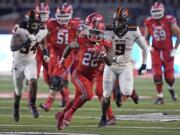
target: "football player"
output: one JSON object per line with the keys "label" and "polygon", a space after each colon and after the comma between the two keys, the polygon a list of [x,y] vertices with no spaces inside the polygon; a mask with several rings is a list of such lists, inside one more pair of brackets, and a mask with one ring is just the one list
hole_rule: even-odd
{"label": "football player", "polygon": [[[47,82],[45,83],[49,85],[50,81],[50,77],[48,73],[48,65],[49,59],[50,45],[47,45],[48,52],[42,52],[40,48],[41,47],[38,47],[37,52],[36,58],[37,60],[37,67],[38,79],[40,74],[41,68],[42,65],[43,67],[43,76],[45,82]],[[44,2],[40,2],[35,8],[35,10],[39,13],[41,18],[41,22],[42,26],[46,26],[46,22],[47,23],[49,19],[50,9],[48,4]],[[47,54],[45,55],[42,54]],[[45,49],[44,51],[46,51]]]}
{"label": "football player", "polygon": [[36,106],[37,83],[37,69],[36,54],[37,48],[40,44],[42,49],[44,48],[45,42],[45,38],[47,34],[47,29],[44,27],[40,27],[41,19],[40,20],[40,15],[35,10],[31,10],[25,14],[24,21],[19,24],[15,25],[14,29],[13,30],[13,35],[11,41],[11,51],[13,51],[13,57],[14,57],[12,69],[14,85],[15,86],[14,99],[14,103],[13,116],[15,121],[18,122],[20,119],[19,109],[20,103],[23,87],[23,82],[25,79],[28,80],[29,90],[30,101],[29,102],[29,106],[31,110],[34,117],[34,118],[38,118],[39,116]]}
{"label": "football player", "polygon": [[106,113],[108,108],[110,104],[110,97],[113,89],[113,85],[116,80],[117,79],[118,79],[121,92],[121,98],[120,102],[125,102],[132,93],[133,87],[133,68],[131,60],[131,55],[134,43],[136,41],[142,50],[143,59],[142,64],[142,65],[139,70],[139,74],[143,74],[146,70],[147,53],[148,51],[146,42],[137,26],[130,25],[130,17],[128,9],[123,7],[119,7],[113,14],[113,23],[112,28],[107,31],[105,35],[110,39],[112,40],[113,48],[114,46],[115,51],[113,59],[113,62],[111,66],[105,65],[103,76],[103,88],[102,109],[102,114],[101,119],[99,123],[99,127],[103,127],[107,126],[107,122]]}
{"label": "football player", "polygon": [[[154,82],[156,88],[157,94],[157,98],[154,103],[157,104],[162,104],[164,103],[163,96],[163,74],[165,79],[165,80],[168,85],[168,89],[173,101],[177,101],[177,96],[176,94],[173,86],[175,81],[174,74],[174,59],[176,51],[180,43],[180,29],[178,25],[177,24],[176,18],[170,15],[166,15],[165,12],[164,5],[160,2],[155,2],[151,7],[150,14],[151,12],[151,17],[148,17],[145,21],[145,36],[148,41],[149,38],[147,37],[152,36],[151,56],[152,62],[152,67]],[[175,46],[173,46],[172,39],[173,34],[177,36],[177,40],[176,41]],[[164,70],[161,70],[163,66]]]}
{"label": "football player", "polygon": [[49,72],[50,76],[51,76],[50,89],[48,97],[44,104],[40,104],[40,107],[46,111],[49,111],[54,101],[56,95],[60,92],[62,96],[63,107],[64,107],[64,103],[68,103],[70,100],[69,95],[70,93],[68,87],[68,73],[73,63],[73,59],[69,59],[67,68],[67,72],[61,76],[59,72],[60,70],[59,62],[62,56],[62,54],[64,50],[69,43],[73,41],[74,37],[75,37],[74,30],[76,31],[79,28],[75,28],[78,27],[78,23],[79,21],[75,19],[72,19],[73,9],[71,4],[67,3],[63,3],[63,4],[58,6],[55,15],[55,19],[51,19],[47,24],[47,27],[50,34],[48,36],[48,42],[51,46],[50,53]]}
{"label": "football player", "polygon": [[111,49],[112,44],[111,41],[104,39],[104,32],[105,28],[103,16],[97,13],[93,13],[86,17],[85,24],[88,27],[78,35],[77,41],[78,42],[66,47],[66,48],[61,59],[61,64],[64,65],[66,61],[67,60],[64,61],[70,52],[71,50],[79,48],[78,59],[79,57],[77,68],[73,71],[72,80],[73,83],[75,87],[76,92],[73,101],[64,108],[63,112],[58,112],[55,114],[57,122],[57,127],[60,131],[61,130],[68,126],[76,110],[81,107],[88,101],[92,99],[93,95],[93,90],[92,92],[93,84],[92,80],[94,80],[98,71],[99,66],[100,66],[103,61],[108,65],[111,65],[112,61],[110,60],[113,59],[109,57],[108,53]]}
{"label": "football player", "polygon": [[[103,64],[105,63],[101,64],[98,70],[98,72],[96,76],[94,84],[95,83],[96,83],[95,92],[95,93],[99,100],[101,103],[101,101],[103,94],[103,73],[105,64]],[[106,116],[107,116],[107,124],[110,125],[115,125],[116,123],[116,119],[112,110],[112,108],[110,105],[109,108],[108,108]]]}

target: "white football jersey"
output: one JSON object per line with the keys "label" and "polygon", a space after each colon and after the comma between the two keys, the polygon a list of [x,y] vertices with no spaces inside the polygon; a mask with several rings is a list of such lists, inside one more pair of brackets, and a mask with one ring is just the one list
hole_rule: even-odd
{"label": "white football jersey", "polygon": [[132,66],[132,64],[131,60],[132,60],[131,56],[134,43],[138,38],[142,36],[141,31],[140,33],[139,27],[135,27],[131,28],[128,28],[128,32],[120,38],[112,31],[106,31],[105,33],[105,37],[108,39],[112,40],[113,47],[115,52],[114,51],[114,56],[121,56],[121,61],[119,63],[115,62],[112,63],[111,67],[117,69],[121,69],[122,67],[122,69],[128,66]]}
{"label": "white football jersey", "polygon": [[[34,59],[36,56],[37,48],[40,42],[46,37],[48,32],[46,28],[42,29],[40,29],[38,33],[35,36],[37,40],[32,42],[30,46],[25,48],[20,48],[22,49],[13,52],[13,56],[15,60],[22,61],[28,61]],[[23,42],[26,42],[28,38],[31,34],[27,31],[29,30],[19,27],[19,25],[16,25],[15,27],[14,34],[17,34],[21,36]]]}

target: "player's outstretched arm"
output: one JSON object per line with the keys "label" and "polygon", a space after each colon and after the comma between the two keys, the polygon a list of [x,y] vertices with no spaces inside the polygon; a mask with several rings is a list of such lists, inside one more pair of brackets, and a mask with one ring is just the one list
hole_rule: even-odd
{"label": "player's outstretched arm", "polygon": [[146,42],[144,37],[140,34],[140,35],[137,39],[136,41],[142,50],[142,64],[139,70],[138,69],[138,74],[141,75],[145,73],[146,71],[147,56],[148,52],[148,46]]}
{"label": "player's outstretched arm", "polygon": [[180,27],[176,24],[172,24],[171,29],[173,33],[173,34],[177,36],[177,39],[174,47],[171,51],[171,52],[170,56],[173,57],[175,56],[177,48],[179,47],[180,43]]}

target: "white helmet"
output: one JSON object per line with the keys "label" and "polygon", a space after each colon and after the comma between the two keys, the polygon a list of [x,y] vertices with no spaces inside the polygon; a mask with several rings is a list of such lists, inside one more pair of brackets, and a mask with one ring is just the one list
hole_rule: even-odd
{"label": "white helmet", "polygon": [[58,23],[62,25],[63,24],[68,24],[69,20],[72,19],[73,9],[72,5],[69,3],[66,2],[62,4],[63,5],[58,6],[55,14],[55,17]]}
{"label": "white helmet", "polygon": [[36,9],[36,11],[40,14],[41,20],[42,22],[46,22],[49,18],[50,11],[49,6],[47,3],[42,2],[38,5],[37,5],[35,9]]}
{"label": "white helmet", "polygon": [[164,5],[160,2],[155,2],[151,7],[151,8],[150,12],[153,19],[160,19],[164,17],[165,9],[164,10]]}

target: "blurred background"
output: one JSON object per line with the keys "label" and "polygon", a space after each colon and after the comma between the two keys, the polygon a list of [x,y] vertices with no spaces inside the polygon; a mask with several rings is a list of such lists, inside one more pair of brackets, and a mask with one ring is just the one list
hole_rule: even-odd
{"label": "blurred background", "polygon": [[[54,17],[55,12],[58,5],[64,2],[69,2],[73,5],[74,11],[74,16],[78,16],[83,18],[83,19],[89,14],[93,12],[98,12],[105,16],[104,17],[107,24],[111,22],[112,14],[112,12],[119,6],[125,6],[129,8],[133,18],[133,21],[138,25],[142,26],[144,18],[150,15],[150,14],[149,10],[151,5],[155,0],[47,0],[47,4],[48,2],[50,7],[51,12],[50,17]],[[40,0],[0,0],[0,33],[6,33],[6,34],[11,32],[11,29],[14,24],[20,21],[26,11],[35,7]],[[180,22],[180,1],[178,0],[160,0],[164,3],[166,10],[167,13],[173,15],[177,17],[178,23]]]}
{"label": "blurred background", "polygon": [[[69,2],[73,5],[74,11],[74,17],[80,17],[83,19],[85,19],[87,15],[93,12],[97,12],[101,13],[104,17],[106,23],[111,23],[113,10],[114,11],[118,6],[124,6],[129,8],[132,16],[132,20],[135,24],[139,25],[143,34],[143,22],[146,17],[150,16],[150,10],[151,4],[158,0],[47,0],[46,2],[49,4],[50,8],[50,17],[54,17],[55,12],[58,5],[63,3],[64,2]],[[12,62],[12,54],[10,51],[9,46],[11,35],[11,30],[14,25],[14,24],[18,23],[23,19],[24,15],[25,12],[30,9],[34,9],[36,5],[41,1],[39,0],[0,0],[0,72],[9,71],[10,71]],[[178,24],[180,24],[180,0],[161,0],[165,6],[166,12],[168,14],[170,14],[176,17],[177,19]],[[135,47],[133,51],[133,59],[135,60],[137,69],[141,63],[141,59],[140,50],[135,44]],[[180,63],[178,60],[180,57],[180,48],[177,52],[177,56],[175,62],[175,71],[180,74]],[[151,69],[151,67],[150,56],[148,59],[148,68]],[[175,42],[176,38],[174,36],[173,41]]]}

